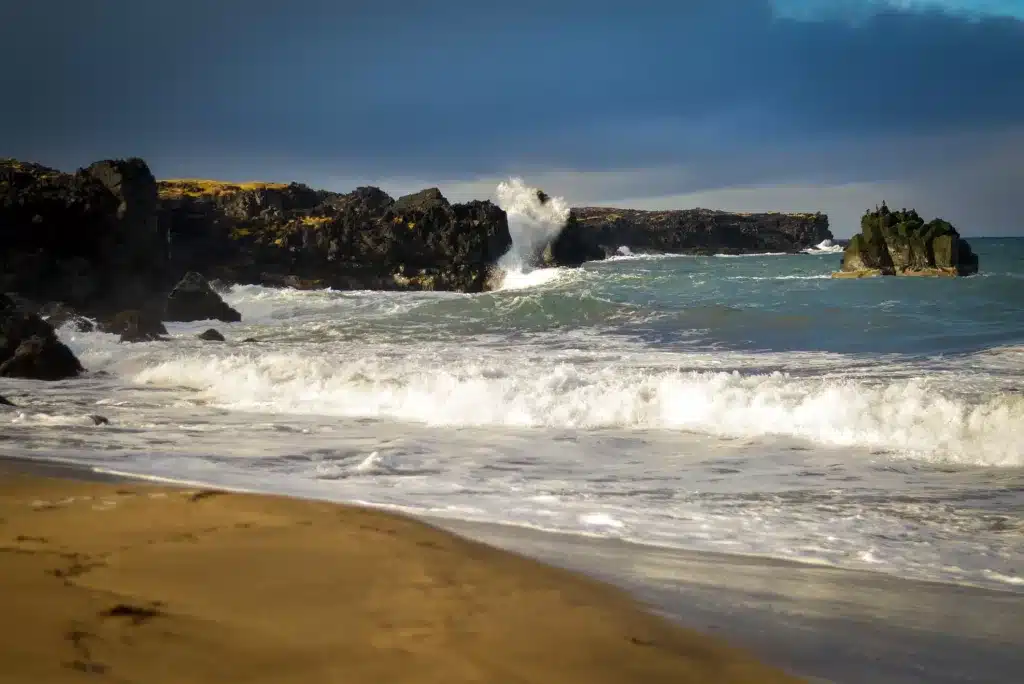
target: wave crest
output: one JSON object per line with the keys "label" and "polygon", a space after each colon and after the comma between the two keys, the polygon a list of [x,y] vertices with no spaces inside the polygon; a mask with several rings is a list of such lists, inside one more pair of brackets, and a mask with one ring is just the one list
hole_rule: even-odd
{"label": "wave crest", "polygon": [[137,374],[135,381],[142,384],[193,387],[209,402],[227,409],[363,417],[383,417],[442,426],[504,426],[578,428],[630,428],[686,430],[718,436],[741,437],[786,436],[834,446],[853,446],[897,452],[916,458],[995,466],[1024,466],[1024,445],[1019,438],[1019,426],[1024,423],[1024,396],[999,392],[977,402],[930,386],[923,380],[896,381],[879,384],[837,377],[798,378],[779,372],[769,374],[675,370],[586,363],[556,364],[511,358],[471,361],[427,352],[384,360],[380,355],[358,358],[349,350],[329,357],[290,352],[259,355],[231,355],[218,358],[184,357],[159,363]]}

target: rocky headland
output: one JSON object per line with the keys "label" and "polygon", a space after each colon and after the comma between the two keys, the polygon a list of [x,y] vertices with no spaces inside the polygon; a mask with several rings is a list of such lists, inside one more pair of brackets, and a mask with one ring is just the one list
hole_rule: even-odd
{"label": "rocky headland", "polygon": [[653,211],[599,207],[571,208],[568,224],[543,253],[543,262],[552,265],[575,265],[616,255],[623,247],[633,253],[716,254],[773,253],[779,252],[796,253],[832,238],[826,214],[734,213],[704,209]]}
{"label": "rocky headland", "polygon": [[[123,342],[154,341],[167,333],[163,321],[240,320],[240,314],[225,303],[210,282],[302,288],[485,291],[500,283],[499,259],[513,246],[507,213],[489,200],[452,204],[435,187],[395,199],[376,187],[361,187],[347,194],[318,190],[296,183],[237,183],[191,179],[158,181],[142,159],[103,160],[71,173],[12,159],[0,160],[0,292],[12,295],[5,303],[5,323],[13,332],[16,316],[31,316],[32,325],[17,317],[18,335],[5,333],[3,362],[11,361],[6,373],[63,378],[78,371],[69,364],[57,371],[43,370],[31,358],[57,358],[48,329],[69,325],[82,332],[93,328],[120,335]],[[621,252],[712,253],[797,252],[831,237],[826,216],[819,214],[739,214],[705,210],[653,211],[591,207],[572,209],[563,230],[536,254],[536,265],[577,265]]]}
{"label": "rocky headland", "polygon": [[913,209],[890,210],[883,201],[882,206],[865,213],[861,222],[861,232],[852,238],[845,249],[840,270],[833,277],[854,278],[890,275],[909,276],[941,276],[950,277],[970,275],[978,272],[978,257],[950,223],[940,218],[927,222]]}

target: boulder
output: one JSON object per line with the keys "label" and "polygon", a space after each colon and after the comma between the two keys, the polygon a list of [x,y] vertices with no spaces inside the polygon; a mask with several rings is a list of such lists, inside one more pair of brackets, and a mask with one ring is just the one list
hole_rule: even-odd
{"label": "boulder", "polygon": [[240,313],[226,304],[200,273],[190,272],[178,283],[168,296],[164,316],[165,320],[186,322],[204,320],[220,320],[226,322],[237,322],[241,320]]}
{"label": "boulder", "polygon": [[861,232],[852,238],[845,249],[840,271],[834,277],[854,278],[881,275],[930,276],[961,276],[975,274],[978,269],[978,258],[952,225],[943,219],[935,219],[926,223],[914,209],[892,211],[884,203],[873,211],[866,212],[861,221]]}
{"label": "boulder", "polygon": [[220,332],[215,329],[211,328],[197,335],[198,339],[206,341],[212,341],[225,342],[225,337]]}
{"label": "boulder", "polygon": [[160,340],[167,334],[166,328],[156,313],[149,310],[125,310],[110,318],[99,322],[98,329],[102,332],[120,335],[120,342],[138,342]]}
{"label": "boulder", "polygon": [[36,314],[20,310],[10,298],[0,294],[0,377],[12,377],[43,380],[59,380],[76,376],[84,370],[70,349],[59,340],[52,326]]}
{"label": "boulder", "polygon": [[16,405],[8,400],[7,398],[2,395],[0,395],[0,406],[15,407]]}

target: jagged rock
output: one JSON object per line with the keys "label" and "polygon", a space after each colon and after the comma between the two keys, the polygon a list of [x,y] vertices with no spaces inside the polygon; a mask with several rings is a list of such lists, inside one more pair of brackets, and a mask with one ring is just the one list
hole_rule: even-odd
{"label": "jagged rock", "polygon": [[197,335],[198,338],[205,341],[212,341],[225,342],[225,337],[220,332],[215,329],[211,328]]}
{"label": "jagged rock", "polygon": [[102,425],[106,425],[110,423],[109,419],[104,416],[96,414],[89,415],[89,417],[93,424],[97,426]]}
{"label": "jagged rock", "polygon": [[185,322],[203,320],[220,320],[226,322],[236,322],[241,320],[240,313],[225,303],[200,273],[190,272],[178,283],[168,296],[164,318],[169,321],[178,321]]}
{"label": "jagged rock", "polygon": [[127,310],[119,313],[109,319],[100,321],[97,328],[102,332],[120,335],[120,342],[138,342],[160,340],[167,334],[167,330],[159,316],[148,310]]}
{"label": "jagged rock", "polygon": [[299,184],[234,184],[176,181],[160,183],[161,219],[171,233],[173,267],[235,282],[309,288],[362,289],[448,289],[478,292],[486,286],[488,271],[512,244],[504,211],[487,201],[451,205],[435,187],[394,200],[378,188],[362,187],[348,194],[315,191]]}
{"label": "jagged rock", "polygon": [[32,299],[63,301],[80,310],[108,308],[164,287],[167,241],[156,223],[156,184],[145,163],[137,159],[99,162],[69,175],[40,165],[0,159],[0,290],[15,291]]}
{"label": "jagged rock", "polygon": [[65,304],[58,302],[52,302],[43,306],[39,312],[49,324],[56,328],[67,326],[78,332],[90,332],[94,330],[95,326],[91,321],[80,314],[71,307]]}
{"label": "jagged rock", "polygon": [[20,310],[10,298],[0,294],[0,377],[13,377],[43,380],[59,380],[76,376],[84,370],[71,350],[58,339],[52,326],[36,314]]}
{"label": "jagged rock", "polygon": [[955,228],[944,219],[934,219],[926,224],[914,209],[891,211],[884,202],[881,207],[865,213],[861,222],[861,232],[853,237],[845,249],[840,271],[833,276],[851,278],[881,275],[960,276],[976,273],[978,269],[978,259],[966,241],[960,238]]}
{"label": "jagged rock", "polygon": [[652,211],[598,207],[572,208],[566,226],[542,252],[541,261],[546,265],[573,266],[614,255],[623,247],[634,253],[666,253],[689,254],[791,252],[796,253],[833,237],[828,227],[828,217],[822,214],[733,213],[703,209]]}

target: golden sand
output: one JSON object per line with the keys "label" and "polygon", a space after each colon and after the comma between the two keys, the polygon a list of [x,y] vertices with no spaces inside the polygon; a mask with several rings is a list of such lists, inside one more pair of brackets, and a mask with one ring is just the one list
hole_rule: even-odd
{"label": "golden sand", "polygon": [[590,579],[463,539],[420,522],[376,510],[276,497],[178,489],[137,483],[103,483],[44,477],[0,467],[0,682],[79,682],[200,683],[269,682],[372,684],[483,683],[632,684],[744,682],[767,684],[796,681],[709,637],[685,630],[643,610],[622,592]]}

